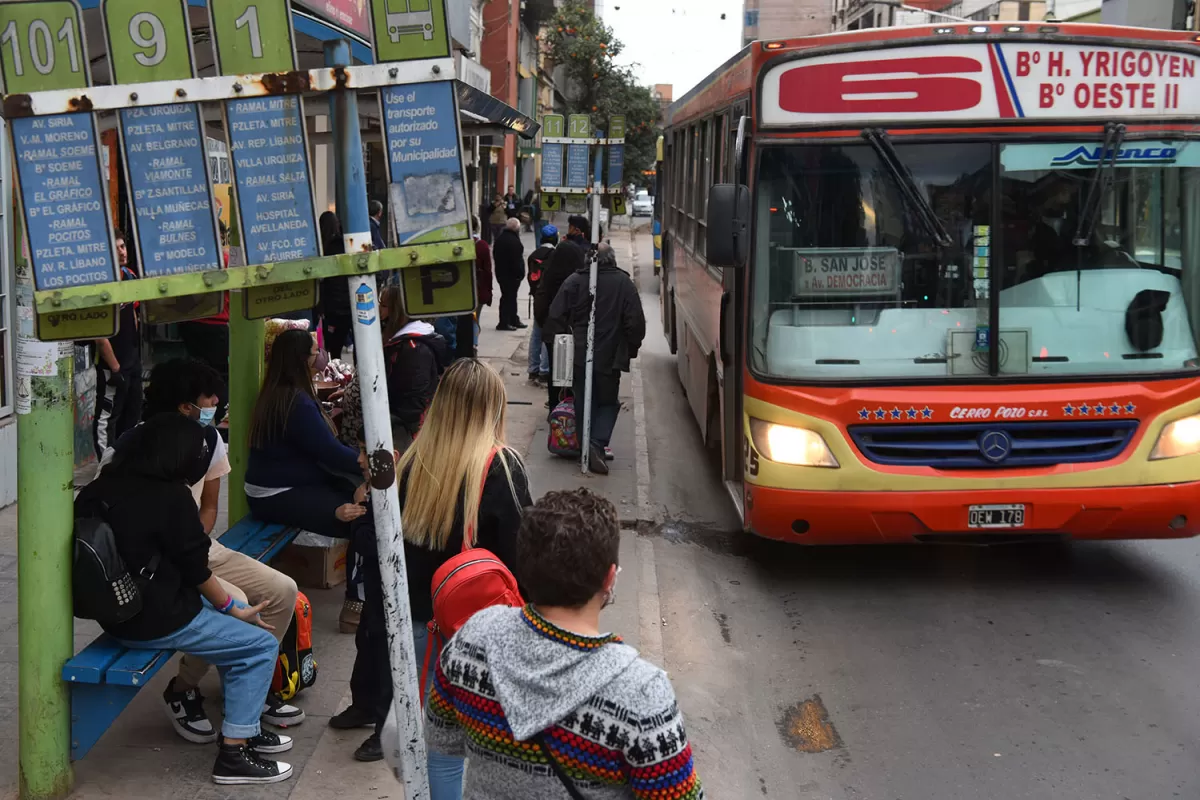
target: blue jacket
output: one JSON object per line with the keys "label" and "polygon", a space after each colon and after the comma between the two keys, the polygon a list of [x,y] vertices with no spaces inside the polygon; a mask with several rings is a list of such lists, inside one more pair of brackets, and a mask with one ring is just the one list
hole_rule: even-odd
{"label": "blue jacket", "polygon": [[327,484],[332,473],[352,477],[361,473],[358,463],[358,451],[342,444],[336,439],[315,401],[304,395],[298,395],[288,416],[282,437],[276,437],[266,447],[251,447],[245,481],[250,484],[266,487],[297,487]]}

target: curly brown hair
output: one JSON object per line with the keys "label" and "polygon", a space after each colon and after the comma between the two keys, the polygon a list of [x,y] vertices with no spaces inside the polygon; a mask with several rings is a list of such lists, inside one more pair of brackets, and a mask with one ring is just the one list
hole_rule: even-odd
{"label": "curly brown hair", "polygon": [[528,601],[536,605],[577,608],[586,604],[602,591],[609,569],[618,562],[620,531],[615,506],[607,499],[584,488],[570,491],[548,492],[533,506],[525,510],[517,540],[517,576]]}

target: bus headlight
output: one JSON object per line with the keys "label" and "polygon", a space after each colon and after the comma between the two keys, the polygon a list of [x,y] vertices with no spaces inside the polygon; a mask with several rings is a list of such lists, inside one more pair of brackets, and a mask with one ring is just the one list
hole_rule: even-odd
{"label": "bus headlight", "polygon": [[1200,415],[1193,415],[1170,422],[1162,430],[1149,457],[1150,460],[1165,459],[1200,453]]}
{"label": "bus headlight", "polygon": [[839,464],[820,434],[814,431],[773,423],[751,418],[750,423],[751,435],[756,450],[766,458],[777,463],[817,467],[838,468]]}

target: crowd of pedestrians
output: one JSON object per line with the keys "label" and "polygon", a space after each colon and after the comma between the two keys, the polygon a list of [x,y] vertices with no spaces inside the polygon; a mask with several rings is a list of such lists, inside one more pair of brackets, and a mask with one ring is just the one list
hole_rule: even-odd
{"label": "crowd of pedestrians", "polygon": [[[467,336],[456,322],[445,337],[432,323],[407,317],[399,288],[387,287],[379,304],[413,632],[412,656],[419,661],[432,798],[639,797],[702,798],[679,711],[666,675],[600,626],[600,613],[616,593],[620,533],[613,504],[587,491],[549,493],[535,504],[524,461],[506,441],[507,395],[499,373],[473,356],[478,310]],[[293,768],[271,757],[291,749],[292,738],[261,726],[289,727],[304,722],[304,711],[270,691],[280,639],[292,621],[298,590],[291,577],[213,540],[221,481],[230,471],[228,448],[214,426],[225,410],[228,355],[215,353],[218,333],[198,331],[212,357],[169,360],[154,367],[143,399],[136,305],[121,307],[123,336],[97,341],[100,394],[95,436],[101,472],[78,496],[76,514],[103,513],[124,561],[144,576],[145,609],[129,621],[105,626],[108,633],[130,648],[177,649],[184,654],[161,698],[175,731],[189,742],[218,745],[211,779],[220,784],[261,784],[287,780]],[[248,427],[249,458],[243,490],[253,517],[348,541],[347,603],[357,603],[351,705],[328,723],[334,728],[372,728],[354,754],[359,761],[378,761],[393,691],[384,599],[357,378],[343,391],[340,429],[319,398],[313,379],[324,357],[311,331],[287,329],[274,339]],[[529,378],[547,386],[556,333],[574,334],[574,387],[547,390],[550,409],[572,390],[581,418],[587,325],[592,303],[588,290],[589,257],[598,265],[592,441],[584,444],[599,472],[617,419],[620,378],[641,345],[645,326],[637,293],[608,244],[592,249],[588,219],[572,216],[562,242],[554,225],[539,228],[539,245],[526,260],[512,187],[492,207],[490,247],[473,220],[479,306],[492,303],[492,276],[500,287],[500,330],[530,328]],[[457,555],[474,547],[486,550],[510,575],[525,604],[482,607],[449,641],[435,632],[436,576]],[[324,340],[331,355],[349,344],[351,325],[345,279],[330,279],[321,313]],[[210,666],[217,666],[223,689],[223,720],[214,726],[199,687]],[[325,214],[320,221],[325,252],[338,252],[342,234],[335,215]],[[532,323],[521,321],[516,295],[527,278],[532,300]],[[371,204],[372,237],[382,239],[381,204]],[[128,270],[122,238],[117,253]]]}

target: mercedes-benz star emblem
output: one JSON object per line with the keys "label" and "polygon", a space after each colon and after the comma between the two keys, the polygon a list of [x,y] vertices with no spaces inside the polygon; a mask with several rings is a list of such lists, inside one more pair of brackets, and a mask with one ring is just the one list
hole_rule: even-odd
{"label": "mercedes-benz star emblem", "polygon": [[1004,461],[1012,452],[1012,441],[1010,436],[1002,431],[989,430],[981,434],[978,440],[978,445],[983,458],[992,463],[998,463]]}

